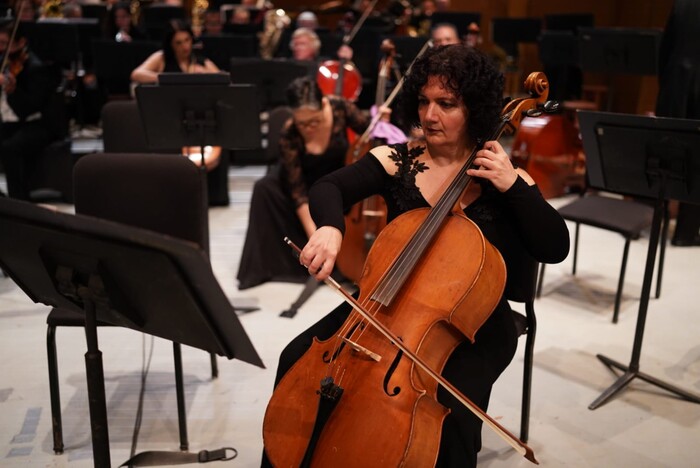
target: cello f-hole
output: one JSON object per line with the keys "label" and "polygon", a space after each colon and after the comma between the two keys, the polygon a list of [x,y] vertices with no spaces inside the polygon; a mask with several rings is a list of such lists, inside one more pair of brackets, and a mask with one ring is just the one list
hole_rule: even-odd
{"label": "cello f-hole", "polygon": [[395,386],[390,392],[389,387],[390,381],[403,355],[403,351],[399,350],[397,354],[392,363],[388,369],[383,382],[383,388],[386,395],[392,397],[398,395],[401,391],[401,386]]}

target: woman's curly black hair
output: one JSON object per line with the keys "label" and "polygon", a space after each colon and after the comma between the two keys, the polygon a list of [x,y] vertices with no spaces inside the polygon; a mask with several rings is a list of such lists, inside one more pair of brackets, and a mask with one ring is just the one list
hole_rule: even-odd
{"label": "woman's curly black hair", "polygon": [[468,127],[469,137],[474,141],[486,139],[499,121],[503,100],[504,77],[492,59],[479,50],[458,45],[449,45],[431,48],[414,62],[410,72],[406,75],[397,109],[397,117],[407,126],[420,126],[418,111],[418,100],[420,92],[431,76],[438,76],[443,78],[446,86],[459,98],[461,98],[468,110]]}

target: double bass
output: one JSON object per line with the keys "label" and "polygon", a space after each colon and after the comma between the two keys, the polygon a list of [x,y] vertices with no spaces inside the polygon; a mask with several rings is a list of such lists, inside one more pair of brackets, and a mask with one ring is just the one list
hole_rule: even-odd
{"label": "double bass", "polygon": [[[529,461],[537,463],[532,450],[481,410],[440,374],[449,355],[458,344],[467,339],[474,341],[475,333],[491,314],[503,293],[506,275],[504,262],[497,250],[485,240],[480,230],[458,208],[462,194],[472,180],[466,170],[474,166],[478,145],[434,207],[413,210],[400,215],[382,230],[370,251],[360,286],[361,295],[355,299],[330,278],[326,281],[340,292],[354,309],[335,336],[325,341],[315,340],[308,350],[284,376],[275,390],[268,405],[263,424],[263,435],[266,453],[272,464],[279,467],[304,466],[433,466],[438,454],[443,420],[449,410],[436,401],[439,384]],[[501,121],[489,139],[497,139],[501,134],[514,132],[524,117],[539,115],[549,92],[545,74],[535,72],[525,82],[532,96],[511,101],[504,109]]]}

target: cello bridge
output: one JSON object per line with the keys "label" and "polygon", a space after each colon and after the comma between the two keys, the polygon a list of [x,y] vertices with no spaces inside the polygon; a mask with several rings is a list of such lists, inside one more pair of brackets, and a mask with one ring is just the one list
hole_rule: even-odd
{"label": "cello bridge", "polygon": [[364,354],[372,359],[377,362],[381,362],[381,356],[354,342],[348,338],[342,337],[343,341],[347,343],[354,351]]}

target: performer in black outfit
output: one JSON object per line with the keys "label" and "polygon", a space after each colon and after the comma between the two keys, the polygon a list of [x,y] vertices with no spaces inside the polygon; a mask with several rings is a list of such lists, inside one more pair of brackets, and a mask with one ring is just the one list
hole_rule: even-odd
{"label": "performer in black outfit", "polygon": [[[676,0],[662,36],[659,59],[659,91],[657,99],[656,116],[694,119],[700,119],[700,28],[700,3],[695,0]],[[681,202],[678,214],[676,228],[671,242],[677,246],[700,245],[700,206]]]}
{"label": "performer in black outfit", "polygon": [[289,248],[282,242],[285,236],[303,245],[316,228],[309,214],[308,205],[308,188],[321,177],[343,166],[348,148],[347,129],[351,129],[360,135],[369,126],[369,117],[348,100],[334,96],[323,96],[314,78],[303,77],[295,80],[288,86],[287,100],[294,116],[286,122],[279,142],[281,170],[267,175],[255,184],[251,201],[248,229],[237,276],[239,289],[246,289],[268,281],[303,282],[309,277],[289,253]]}
{"label": "performer in black outfit", "polygon": [[[134,82],[144,84],[158,82],[158,74],[165,72],[176,73],[215,73],[220,71],[212,61],[196,54],[193,47],[194,43],[194,34],[189,24],[182,20],[170,20],[166,28],[162,49],[153,53],[140,65],[132,71],[131,78]],[[222,147],[205,146],[205,160],[207,170],[212,170],[219,164]],[[182,151],[183,155],[188,157],[197,165],[201,165],[201,147],[183,147]]]}
{"label": "performer in black outfit", "polygon": [[29,178],[33,170],[36,158],[41,152],[54,138],[52,127],[44,115],[50,103],[50,98],[56,87],[56,80],[49,69],[29,48],[22,27],[18,28],[13,43],[10,45],[11,26],[0,27],[0,57],[9,54],[7,69],[0,72],[0,156],[6,177],[10,197],[25,200],[29,200]]}
{"label": "performer in black outfit", "polygon": [[132,72],[131,79],[138,83],[157,83],[158,73],[167,72],[200,73],[215,73],[219,71],[218,67],[210,60],[196,54],[194,48],[194,34],[189,24],[182,20],[170,20],[167,25],[162,49],[155,52]]}
{"label": "performer in black outfit", "polygon": [[[432,48],[415,62],[404,84],[399,110],[405,121],[422,126],[426,142],[376,147],[355,164],[345,167],[321,179],[312,187],[309,197],[312,216],[318,228],[304,248],[299,259],[319,281],[329,276],[340,248],[344,229],[343,210],[362,199],[379,193],[387,202],[389,222],[405,211],[434,205],[461,168],[477,143],[492,132],[500,116],[504,79],[492,61],[480,51],[459,45]],[[556,263],[566,258],[569,248],[569,234],[565,223],[556,210],[544,200],[531,177],[523,169],[515,168],[500,144],[495,141],[487,141],[474,162],[481,168],[468,170],[480,183],[472,183],[461,200],[464,213],[477,224],[486,238],[500,251],[508,269],[529,257],[541,262]],[[487,409],[492,385],[510,362],[516,350],[517,338],[512,312],[506,299],[502,297],[496,308],[477,333],[475,343],[466,340],[453,351],[441,374],[483,410]],[[481,421],[441,388],[437,399],[452,410],[444,421],[437,466],[463,467],[476,465],[477,454],[481,447]],[[275,385],[311,345],[314,336],[323,341],[333,336],[349,315],[349,306],[343,304],[292,341],[281,354]]]}

